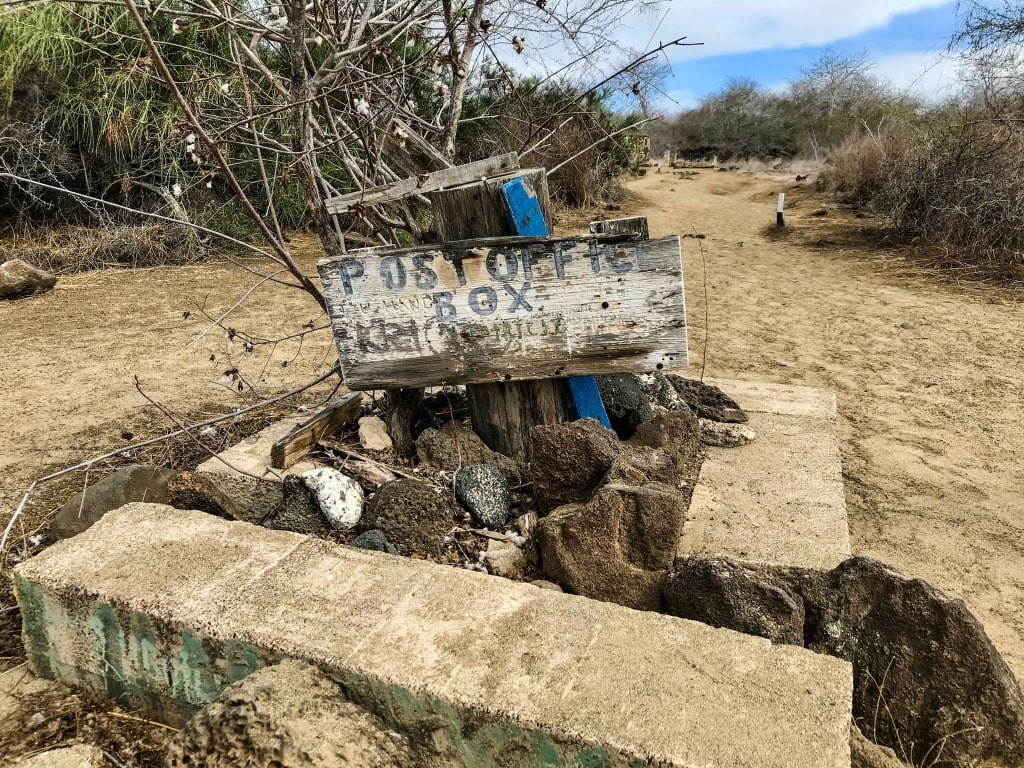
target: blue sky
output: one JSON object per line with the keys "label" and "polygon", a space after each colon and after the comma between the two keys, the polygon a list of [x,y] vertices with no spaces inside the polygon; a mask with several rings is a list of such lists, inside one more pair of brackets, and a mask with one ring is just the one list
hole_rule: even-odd
{"label": "blue sky", "polygon": [[[956,62],[941,56],[957,26],[956,3],[939,0],[849,0],[826,4],[816,0],[670,0],[655,18],[648,18],[620,31],[621,40],[641,49],[653,35],[656,42],[687,34],[690,41],[703,41],[703,46],[676,50],[671,56],[673,75],[664,90],[683,107],[693,106],[703,96],[719,90],[731,77],[749,77],[765,87],[780,88],[796,77],[825,49],[850,54],[865,53],[876,62],[875,73],[902,90],[934,98],[955,93],[959,80]],[[659,106],[668,112],[681,108],[664,98]]]}

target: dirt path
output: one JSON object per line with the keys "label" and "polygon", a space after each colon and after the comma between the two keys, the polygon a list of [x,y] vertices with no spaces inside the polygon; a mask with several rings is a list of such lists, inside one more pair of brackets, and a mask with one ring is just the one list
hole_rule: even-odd
{"label": "dirt path", "polygon": [[[653,235],[702,232],[708,281],[710,331],[707,374],[834,388],[839,396],[840,434],[854,550],[884,560],[965,600],[983,622],[1019,679],[1024,679],[1024,437],[1020,371],[1024,369],[1024,305],[1018,292],[953,289],[887,269],[877,254],[806,247],[815,234],[768,242],[758,232],[774,219],[775,194],[792,186],[792,181],[706,171],[688,181],[671,174],[650,174],[633,185],[650,219]],[[299,355],[297,340],[243,357],[238,342],[229,354],[223,332],[215,332],[189,347],[206,325],[196,307],[215,315],[233,305],[252,284],[252,276],[228,264],[216,266],[97,272],[63,279],[50,295],[0,306],[0,525],[27,483],[43,469],[65,464],[122,444],[121,432],[153,433],[160,427],[131,381],[135,373],[152,395],[178,411],[220,411],[238,404],[237,396],[217,382],[223,371],[236,365],[268,393],[311,379],[331,363],[331,340],[326,332],[306,341]],[[266,336],[294,333],[319,312],[302,294],[268,285],[257,290],[232,325]],[[700,371],[704,329],[703,266],[696,239],[685,239],[684,250],[693,371]],[[794,231],[820,226],[807,201],[787,214]]]}
{"label": "dirt path", "polygon": [[[239,266],[225,263],[193,267],[100,271],[61,278],[55,291],[35,299],[0,303],[0,335],[4,347],[0,362],[0,524],[5,525],[10,509],[27,484],[45,468],[58,468],[124,445],[121,433],[132,432],[137,439],[166,432],[175,426],[155,413],[136,389],[132,378],[137,375],[145,392],[179,413],[209,412],[212,417],[248,403],[234,389],[219,382],[225,371],[236,368],[263,393],[275,394],[306,382],[334,364],[333,342],[327,330],[305,338],[300,349],[298,338],[274,347],[258,346],[248,355],[239,339],[229,344],[224,331],[216,328],[200,338],[211,325],[200,310],[215,318],[231,307],[259,279]],[[319,325],[326,320],[310,297],[300,292],[267,281],[224,323],[267,339],[299,333],[311,318]],[[316,272],[312,255],[303,264],[310,273]]]}
{"label": "dirt path", "polygon": [[[891,563],[907,575],[923,578],[950,594],[964,599],[982,622],[1020,681],[1024,679],[1024,394],[1024,292],[954,288],[889,267],[878,253],[808,247],[803,243],[819,239],[824,220],[807,215],[820,203],[805,201],[787,211],[787,223],[805,235],[769,242],[759,232],[774,221],[777,193],[793,188],[793,176],[774,179],[706,171],[689,181],[670,174],[652,174],[633,183],[633,190],[644,199],[653,235],[702,232],[708,283],[707,374],[833,388],[838,395],[840,443],[854,552]],[[685,239],[683,248],[693,371],[701,366],[704,325],[703,266],[696,239]]]}

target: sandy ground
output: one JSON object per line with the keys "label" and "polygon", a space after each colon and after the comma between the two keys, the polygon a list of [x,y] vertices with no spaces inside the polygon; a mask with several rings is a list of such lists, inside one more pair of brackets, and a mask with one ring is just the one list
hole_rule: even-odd
{"label": "sandy ground", "polygon": [[[850,213],[808,216],[819,204],[794,190],[793,178],[704,171],[691,178],[652,173],[631,185],[654,236],[676,233],[706,235],[683,240],[693,376],[705,364],[708,375],[833,388],[838,393],[840,438],[852,537],[856,553],[879,558],[964,600],[978,616],[1019,679],[1024,679],[1024,442],[1021,373],[1024,367],[1024,292],[956,287],[902,266],[892,255],[855,247],[821,247],[838,220],[854,225]],[[272,394],[308,380],[333,364],[332,342],[326,331],[274,347],[260,346],[250,356],[218,330],[195,342],[208,325],[199,308],[214,317],[234,304],[253,283],[251,275],[233,265],[96,272],[62,279],[52,294],[0,306],[0,525],[4,525],[26,484],[41,473],[124,444],[123,431],[146,437],[164,427],[134,387],[135,374],[148,394],[181,413],[216,412],[243,404],[237,394],[217,382],[225,370],[236,367],[261,390]],[[301,293],[266,284],[227,322],[264,338],[298,332],[306,321],[324,322],[315,304]],[[789,195],[789,238],[767,240],[761,230],[774,221],[776,195],[783,190]],[[48,510],[36,508],[25,520],[28,532]],[[304,264],[314,272],[313,248]]]}
{"label": "sandy ground", "polygon": [[[795,195],[793,176],[770,178],[706,171],[690,180],[671,174],[650,174],[632,186],[645,199],[652,235],[703,233],[707,239],[683,241],[692,371],[702,365],[706,311],[708,332],[706,368],[709,375],[831,388],[837,392],[841,452],[854,553],[887,561],[908,576],[923,578],[949,594],[964,599],[981,621],[1019,680],[1024,680],[1024,391],[1024,291],[956,287],[892,261],[892,254],[841,246],[809,247],[823,240],[844,241],[832,231],[839,218],[848,230],[854,224],[851,213],[831,210],[826,218],[808,215],[822,203]],[[760,233],[774,222],[777,193],[799,201],[786,212],[792,234],[784,240],[768,241]],[[705,308],[703,275],[706,266],[708,300]]]}

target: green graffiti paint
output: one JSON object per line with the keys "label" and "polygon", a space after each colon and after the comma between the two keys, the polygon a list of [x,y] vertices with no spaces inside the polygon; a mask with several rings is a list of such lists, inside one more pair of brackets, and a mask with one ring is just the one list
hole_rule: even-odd
{"label": "green graffiti paint", "polygon": [[58,679],[55,663],[55,654],[52,647],[48,629],[51,625],[47,618],[47,599],[44,591],[34,582],[16,576],[13,581],[22,616],[23,632],[26,642],[26,651],[33,670],[43,678]]}
{"label": "green graffiti paint", "polygon": [[225,644],[224,653],[226,668],[226,683],[232,683],[237,682],[256,670],[262,668],[264,664],[256,647],[248,643],[238,640],[231,640]]}
{"label": "green graffiti paint", "polygon": [[190,714],[214,700],[223,688],[224,682],[223,677],[215,672],[211,658],[198,637],[188,630],[183,630],[180,635],[180,646],[177,658],[172,658],[170,663],[171,673],[171,693],[176,706],[181,713]]}
{"label": "green graffiti paint", "polygon": [[98,657],[101,661],[100,673],[107,696],[121,704],[130,705],[130,690],[124,668],[125,654],[125,636],[117,614],[113,607],[106,603],[100,603],[95,608],[88,622],[90,628],[94,635]]}
{"label": "green graffiti paint", "polygon": [[155,693],[164,692],[170,681],[167,658],[159,651],[159,639],[148,616],[134,611],[129,617],[128,656],[129,665],[133,673],[134,686]]}
{"label": "green graffiti paint", "polygon": [[583,751],[575,758],[571,764],[572,768],[612,768],[611,758],[607,750],[600,748],[591,748]]}

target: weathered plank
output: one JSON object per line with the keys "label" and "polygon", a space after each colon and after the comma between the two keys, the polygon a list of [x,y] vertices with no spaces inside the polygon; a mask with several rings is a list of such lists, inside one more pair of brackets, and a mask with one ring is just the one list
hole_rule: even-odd
{"label": "weathered plank", "polygon": [[478,181],[483,178],[504,175],[519,168],[518,155],[514,152],[409,178],[396,182],[328,199],[323,203],[328,214],[339,214],[347,212],[353,205],[374,206],[396,201],[414,194],[425,194],[446,188]]}
{"label": "weathered plank", "polygon": [[604,235],[569,239],[495,238],[368,253],[364,255],[321,260],[318,264],[347,386],[353,389],[431,386],[441,384],[541,379],[604,373],[658,370],[686,366],[687,342],[679,236],[642,242]]}
{"label": "weathered plank", "polygon": [[319,437],[332,434],[347,422],[352,420],[358,413],[362,403],[362,393],[353,392],[346,395],[292,430],[273,444],[271,448],[271,466],[278,469],[286,469],[308,454]]}
{"label": "weathered plank", "polygon": [[[501,188],[502,184],[511,180],[511,175],[467,186],[447,189],[429,194],[434,213],[434,224],[439,240],[443,242],[511,234]],[[525,176],[530,179],[546,222],[551,223],[551,214],[545,169],[533,168],[514,172],[516,176]]]}
{"label": "weathered plank", "polygon": [[507,214],[511,234],[518,236],[531,236],[548,237],[550,233],[536,190],[528,176],[519,176],[501,185],[502,202]]}
{"label": "weathered plank", "polygon": [[639,240],[649,240],[648,219],[644,216],[630,217],[590,222],[589,228],[590,234],[635,234]]}
{"label": "weathered plank", "polygon": [[[570,393],[565,378],[534,381],[502,381],[498,383],[470,383],[465,387],[474,430],[491,449],[512,457],[525,465],[530,461],[532,427],[541,424],[563,423],[573,418]],[[455,188],[431,195],[434,212],[434,227],[448,240],[463,240],[480,237],[521,236],[520,223],[510,208],[507,187],[508,183],[531,186],[534,194],[530,201],[541,213],[532,217],[533,234],[546,237],[550,234],[551,216],[545,169],[534,169],[518,175],[510,182],[497,181],[478,183],[469,187]]]}

